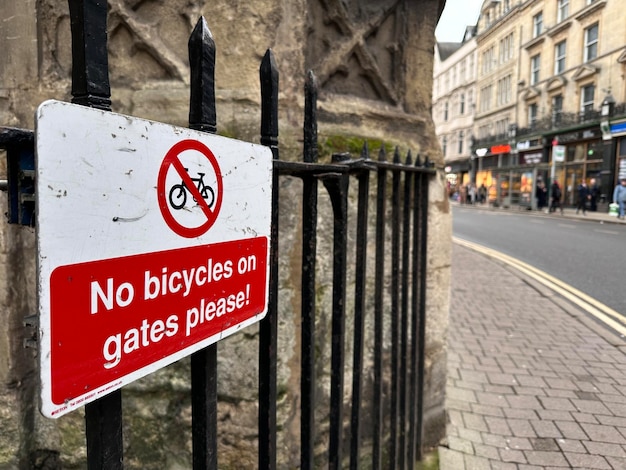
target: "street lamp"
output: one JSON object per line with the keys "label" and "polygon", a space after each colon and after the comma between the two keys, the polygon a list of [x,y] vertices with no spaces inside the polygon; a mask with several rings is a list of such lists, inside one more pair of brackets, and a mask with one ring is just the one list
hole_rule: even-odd
{"label": "street lamp", "polygon": [[616,102],[616,101],[613,96],[609,92],[604,99],[601,105],[601,115],[603,118],[607,117],[607,118],[612,116]]}
{"label": "street lamp", "polygon": [[610,129],[610,124],[609,119],[612,117],[616,101],[613,97],[609,92],[605,97],[601,105],[601,120],[600,125],[602,133],[603,140],[611,140],[612,137]]}

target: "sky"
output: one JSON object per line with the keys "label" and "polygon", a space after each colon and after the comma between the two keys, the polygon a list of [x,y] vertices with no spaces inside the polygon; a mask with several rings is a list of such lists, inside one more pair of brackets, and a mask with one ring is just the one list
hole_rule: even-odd
{"label": "sky", "polygon": [[438,42],[461,42],[463,38],[466,26],[475,25],[478,19],[479,13],[484,0],[447,0],[445,7],[435,32],[435,35]]}

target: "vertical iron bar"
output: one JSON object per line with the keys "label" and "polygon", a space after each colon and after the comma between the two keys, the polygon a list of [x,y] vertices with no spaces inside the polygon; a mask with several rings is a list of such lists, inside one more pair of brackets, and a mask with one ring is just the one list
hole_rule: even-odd
{"label": "vertical iron bar", "polygon": [[[349,182],[349,173],[344,173],[338,176],[330,176],[324,179],[324,185],[327,189],[331,200],[333,211],[333,275],[331,353],[330,437],[329,450],[329,469],[338,470],[342,468],[343,454],[343,400],[345,353],[344,349],[345,337],[346,266],[347,262],[347,194]],[[333,155],[333,162],[341,162],[345,154]]]}
{"label": "vertical iron bar", "polygon": [[[217,344],[213,344],[191,355],[192,417],[193,470],[217,469]],[[188,43],[191,79],[189,123],[190,128],[211,133],[216,133],[215,91],[214,86],[215,44],[205,19],[200,17],[191,35]]]}
{"label": "vertical iron bar", "polygon": [[123,470],[122,422],[122,403],[121,390],[117,390],[101,398],[90,403],[85,406],[86,435],[87,445],[87,469],[92,470]]}
{"label": "vertical iron bar", "polygon": [[[317,243],[317,198],[318,184],[315,176],[305,176],[303,180],[302,240],[303,246],[302,256],[301,319],[301,426],[301,470],[310,470],[314,468],[314,447],[315,425],[314,415],[315,407],[315,326],[316,263]],[[305,81],[304,150],[304,161],[310,163],[316,163],[318,158],[317,137],[317,119],[316,108],[318,88],[316,78],[310,70]]]}
{"label": "vertical iron bar", "polygon": [[[276,469],[276,385],[278,301],[278,249],[279,233],[278,229],[279,217],[279,196],[278,171],[274,170],[272,176],[272,198],[270,264],[270,276],[269,305],[267,314],[260,324],[259,365],[259,420],[258,424],[259,440],[259,469],[266,470]],[[278,160],[279,156],[278,141],[278,95],[279,75],[273,53],[268,49],[261,63],[260,70],[261,96],[261,143],[271,149],[274,160]]]}
{"label": "vertical iron bar", "polygon": [[72,55],[72,102],[78,104],[110,111],[111,107],[111,96],[109,80],[107,45],[107,0],[69,0],[70,17],[71,21]]}
{"label": "vertical iron bar", "polygon": [[[408,283],[409,279],[410,251],[411,190],[412,176],[412,172],[404,171],[404,197],[402,219],[403,219],[402,240],[401,311],[401,324],[400,328],[401,334],[400,371],[401,371],[399,379],[400,387],[400,447],[398,466],[399,469],[406,469],[406,461],[407,441],[406,437],[408,412],[407,414],[407,392],[408,380],[407,376],[408,366],[408,333],[409,325],[408,312],[409,290]],[[407,166],[412,166],[411,154],[409,150],[406,161]]]}
{"label": "vertical iron bar", "polygon": [[[423,455],[422,450],[423,428],[423,407],[425,363],[426,319],[427,274],[428,232],[428,220],[429,188],[427,176],[423,173],[419,175],[420,183],[419,203],[421,207],[420,212],[420,230],[419,279],[420,283],[419,292],[418,346],[417,356],[417,389],[416,404],[417,408],[416,427],[416,459],[421,460]],[[428,166],[428,159],[426,159],[425,166]]]}
{"label": "vertical iron bar", "polygon": [[[397,469],[398,455],[398,429],[399,381],[399,316],[400,310],[399,306],[400,278],[399,274],[400,258],[400,241],[401,227],[400,220],[401,214],[400,191],[401,171],[394,168],[392,180],[392,231],[391,242],[392,246],[391,289],[391,339],[392,343],[391,360],[391,443],[389,468]],[[400,165],[400,160],[399,150],[396,146],[393,159],[393,164]]]}
{"label": "vertical iron bar", "polygon": [[[368,210],[369,184],[370,175],[367,169],[358,174],[358,199],[356,245],[355,280],[354,336],[353,359],[352,404],[351,427],[350,468],[354,470],[359,470],[359,456],[361,428],[361,407],[364,337],[365,290]],[[369,159],[369,150],[366,142],[363,147],[362,154],[363,159]]]}
{"label": "vertical iron bar", "polygon": [[[410,360],[411,358],[409,395],[410,399],[409,420],[408,457],[408,469],[413,470],[416,459],[415,450],[417,435],[416,424],[418,409],[417,396],[418,376],[418,358],[419,336],[418,332],[419,326],[418,310],[419,306],[420,284],[419,286],[420,274],[420,245],[421,241],[420,236],[421,211],[420,194],[422,182],[422,175],[415,174],[413,178],[414,180],[413,195],[413,229],[412,227],[413,239],[411,257],[412,266],[411,275],[411,337],[410,341],[411,345]],[[418,166],[419,158],[419,154],[416,160],[416,166]]]}
{"label": "vertical iron bar", "polygon": [[217,131],[216,122],[215,89],[215,68],[216,46],[210,30],[204,17],[201,17],[194,28],[188,43],[190,67],[190,99],[189,128],[215,134]]}
{"label": "vertical iron bar", "polygon": [[[71,22],[72,52],[72,103],[110,111],[111,107],[107,47],[107,0],[69,0],[69,6]],[[122,402],[121,390],[117,390],[85,406],[86,443],[87,449],[87,465],[89,470],[112,469],[123,469]]]}
{"label": "vertical iron bar", "polygon": [[[377,194],[376,227],[375,282],[374,317],[374,388],[373,411],[374,416],[373,423],[373,470],[380,470],[382,463],[383,409],[382,403],[383,389],[383,326],[383,299],[385,247],[386,189],[387,171],[383,168],[379,168],[377,174]],[[386,161],[385,148],[381,147],[379,154],[379,161]]]}

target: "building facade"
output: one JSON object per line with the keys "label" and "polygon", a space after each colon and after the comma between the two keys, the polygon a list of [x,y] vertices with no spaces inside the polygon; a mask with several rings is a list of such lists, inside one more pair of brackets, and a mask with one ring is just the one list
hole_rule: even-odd
{"label": "building facade", "polygon": [[486,183],[490,188],[491,199],[494,204],[536,207],[535,191],[537,187],[556,181],[561,185],[564,205],[575,205],[577,201],[577,186],[584,180],[590,185],[594,179],[599,188],[600,211],[610,202],[612,190],[619,178],[626,176],[626,20],[626,13],[618,0],[488,0],[483,3],[477,27],[477,43],[478,71],[476,86],[478,98],[473,130],[475,138],[471,150],[470,165],[477,184]]}
{"label": "building facade", "polygon": [[433,94],[433,114],[436,130],[444,157],[445,170],[449,192],[451,196],[470,181],[470,162],[476,91],[476,50],[475,27],[467,27],[462,43],[437,43],[435,47]]}

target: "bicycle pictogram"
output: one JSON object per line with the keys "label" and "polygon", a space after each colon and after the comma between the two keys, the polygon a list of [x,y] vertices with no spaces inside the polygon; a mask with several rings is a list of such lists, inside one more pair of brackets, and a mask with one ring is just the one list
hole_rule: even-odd
{"label": "bicycle pictogram", "polygon": [[[187,192],[191,193],[191,190],[187,186],[184,180],[180,180],[182,181],[172,186],[169,192],[169,201],[172,208],[176,210],[182,209],[185,205],[187,201]],[[205,173],[197,172],[198,178],[191,178],[192,183],[193,182],[197,184],[195,186],[201,196],[206,202],[208,207],[211,209],[215,201],[215,194],[213,189],[209,185],[205,184],[204,179]],[[193,197],[194,202],[198,201]],[[189,171],[186,167],[184,171]]]}

